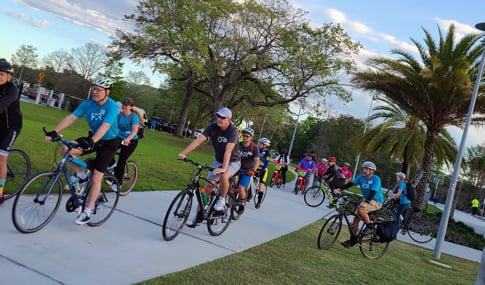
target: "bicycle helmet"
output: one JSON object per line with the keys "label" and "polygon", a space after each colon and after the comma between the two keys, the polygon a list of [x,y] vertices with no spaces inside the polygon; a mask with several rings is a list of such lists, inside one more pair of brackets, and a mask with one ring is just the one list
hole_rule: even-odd
{"label": "bicycle helmet", "polygon": [[329,161],[325,158],[323,158],[322,157],[321,162],[327,162]]}
{"label": "bicycle helmet", "polygon": [[376,166],[373,162],[369,161],[365,161],[362,165],[362,168],[367,168],[371,169],[375,171],[376,170]]}
{"label": "bicycle helmet", "polygon": [[402,172],[398,172],[396,173],[395,174],[395,175],[401,177],[402,180],[405,180],[406,179],[406,175]]}
{"label": "bicycle helmet", "polygon": [[114,83],[114,81],[110,78],[107,77],[103,75],[100,75],[98,76],[92,80],[92,84],[98,86],[102,87],[106,89],[111,89]]}
{"label": "bicycle helmet", "polygon": [[350,167],[350,163],[346,162],[344,162],[344,166],[349,167]]}
{"label": "bicycle helmet", "polygon": [[250,128],[244,128],[242,131],[242,133],[246,133],[252,136],[254,136],[254,130]]}
{"label": "bicycle helmet", "polygon": [[0,60],[0,71],[5,72],[12,74],[14,73],[14,70],[12,66],[6,59],[2,58]]}
{"label": "bicycle helmet", "polygon": [[331,162],[336,162],[337,161],[336,157],[332,156],[328,158],[328,161]]}
{"label": "bicycle helmet", "polygon": [[260,138],[258,142],[263,144],[264,145],[268,146],[269,147],[271,143],[269,139],[265,138]]}

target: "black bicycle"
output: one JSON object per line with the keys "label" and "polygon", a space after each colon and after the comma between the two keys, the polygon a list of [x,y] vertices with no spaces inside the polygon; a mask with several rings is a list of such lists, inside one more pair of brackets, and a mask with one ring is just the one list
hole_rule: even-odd
{"label": "black bicycle", "polygon": [[[196,218],[196,223],[193,227],[207,220],[207,226],[209,233],[213,236],[221,235],[228,227],[232,219],[232,207],[230,198],[226,199],[226,206],[224,211],[218,211],[213,208],[219,196],[219,191],[217,185],[213,184],[204,177],[200,176],[203,170],[213,171],[214,168],[200,164],[186,158],[182,161],[192,164],[195,168],[195,173],[192,182],[188,185],[186,189],[178,193],[172,201],[166,212],[163,220],[162,231],[163,238],[167,241],[173,240],[180,232],[184,226],[190,214],[193,202],[194,196],[196,197],[198,205],[198,212]],[[213,189],[208,198],[199,183],[200,179],[212,184]]]}
{"label": "black bicycle", "polygon": [[[89,192],[92,175],[92,171],[88,171],[88,178],[86,182],[81,184],[74,183],[67,168],[67,162],[69,161],[79,166],[89,170],[88,163],[73,157],[69,153],[71,149],[79,147],[77,143],[63,139],[61,136],[52,139],[52,141],[59,142],[66,146],[67,150],[55,170],[50,170],[41,172],[35,175],[25,183],[16,197],[12,209],[12,218],[15,228],[22,233],[32,233],[38,231],[47,225],[52,219],[60,206],[62,198],[64,181],[68,186],[70,197],[66,204],[66,211],[80,213],[84,210]],[[111,216],[115,210],[119,199],[119,192],[115,190],[114,185],[119,187],[118,180],[112,175],[107,172],[104,176],[99,197],[91,214],[90,219],[89,226],[99,226],[106,222]]]}
{"label": "black bicycle", "polygon": [[[137,181],[139,174],[139,170],[138,166],[136,162],[132,160],[130,160],[126,161],[123,177],[121,182],[120,180],[119,182],[121,186],[121,189],[119,189],[120,196],[125,196],[129,194],[133,189]],[[112,166],[111,166],[107,169],[107,173],[109,173],[115,176],[115,172],[116,164]],[[119,156],[119,153],[115,154]]]}
{"label": "black bicycle", "polygon": [[[361,201],[361,196],[346,194],[340,198],[341,203],[337,209],[337,213],[326,220],[319,233],[317,243],[319,249],[329,249],[333,246],[339,235],[343,226],[343,223],[347,224],[349,233],[352,233],[351,226],[351,222],[348,217],[354,214],[357,207]],[[375,230],[367,234],[365,232],[365,224],[363,224],[355,236],[360,251],[362,255],[368,258],[376,259],[383,256],[387,252],[390,242],[380,242]],[[373,221],[378,221],[378,213],[371,213],[368,214]]]}
{"label": "black bicycle", "polygon": [[26,152],[20,149],[10,149],[7,162],[7,167],[6,186],[3,191],[4,199],[7,200],[16,196],[20,192],[21,188],[29,178],[31,173],[31,162],[29,157]]}

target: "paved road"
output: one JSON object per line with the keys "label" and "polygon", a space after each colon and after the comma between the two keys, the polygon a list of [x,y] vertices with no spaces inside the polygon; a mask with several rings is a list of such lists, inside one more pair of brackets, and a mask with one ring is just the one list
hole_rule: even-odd
{"label": "paved road", "polygon": [[[100,227],[78,226],[73,223],[76,215],[67,213],[62,206],[54,219],[42,230],[33,234],[20,234],[12,225],[10,215],[12,200],[7,201],[0,209],[0,216],[3,221],[0,225],[1,238],[0,249],[0,279],[3,284],[130,284],[184,269],[222,257],[242,251],[299,229],[319,219],[331,211],[325,207],[312,208],[305,205],[301,197],[296,197],[288,190],[275,190],[271,189],[263,206],[258,211],[251,205],[247,209],[241,220],[233,223],[224,234],[218,237],[213,237],[208,234],[205,224],[194,229],[186,228],[175,240],[168,242],[164,241],[161,234],[162,216],[177,191],[135,192],[121,198],[118,210],[105,225]],[[445,243],[443,252],[480,262],[480,251]]]}

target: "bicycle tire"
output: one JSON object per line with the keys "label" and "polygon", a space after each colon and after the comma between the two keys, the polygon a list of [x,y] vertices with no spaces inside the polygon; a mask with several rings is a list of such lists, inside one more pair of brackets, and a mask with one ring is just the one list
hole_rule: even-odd
{"label": "bicycle tire", "polygon": [[[244,213],[244,209],[244,205],[240,204],[243,203],[238,201],[239,197],[239,191],[235,191],[237,192],[233,195],[235,196],[225,196],[232,200],[231,201],[229,204],[231,205],[231,211],[232,219],[235,220],[239,220],[243,213]],[[242,207],[243,207],[243,208],[239,208]]]}
{"label": "bicycle tire", "polygon": [[[263,201],[264,201],[267,194],[267,187],[268,186],[264,185],[263,194],[262,198],[261,196],[260,206],[262,205]],[[258,200],[259,192],[257,189],[255,192],[254,198],[253,196],[253,200],[255,207],[258,203]]]}
{"label": "bicycle tire", "polygon": [[377,259],[383,256],[387,252],[390,242],[379,242],[374,231],[373,233],[366,235],[361,235],[359,238],[360,242],[359,243],[359,249],[362,255],[367,258],[373,259]]}
{"label": "bicycle tire", "polygon": [[319,187],[313,186],[305,191],[304,198],[305,203],[309,206],[312,207],[317,207],[324,203],[326,195],[325,194],[324,190]]}
{"label": "bicycle tire", "polygon": [[271,179],[269,187],[270,186],[271,187],[275,186],[275,175],[274,173]]}
{"label": "bicycle tire", "polygon": [[214,205],[215,207],[216,202],[219,197],[218,196],[211,202],[210,206],[207,219],[207,226],[209,233],[213,236],[218,236],[222,234],[226,230],[230,224],[232,219],[232,213],[229,205],[226,199],[226,209],[223,211],[218,211],[214,210]]}
{"label": "bicycle tire", "polygon": [[8,156],[7,165],[7,173],[4,190],[3,191],[5,201],[16,196],[20,191],[22,187],[27,181],[30,177],[31,171],[31,164],[29,156],[23,150],[17,149],[11,149]]}
{"label": "bicycle tire", "polygon": [[[15,227],[20,233],[32,233],[38,231],[47,225],[52,219],[60,206],[62,198],[62,187],[60,179],[56,180],[55,181],[56,173],[51,171],[45,171],[37,174],[26,182],[16,197],[13,204],[12,211],[12,220]],[[52,191],[48,190],[52,187]]]}
{"label": "bicycle tire", "polygon": [[[99,226],[105,223],[112,215],[116,209],[120,194],[118,190],[113,189],[119,189],[119,183],[116,177],[112,174],[106,173],[103,178],[101,185],[101,191],[98,199],[96,200],[94,209],[92,211],[90,216],[90,220],[87,224],[90,226]],[[117,188],[112,186],[116,184]],[[87,193],[87,197],[89,197],[89,193]],[[85,186],[90,188],[90,185]],[[84,202],[87,203],[87,201]]]}
{"label": "bicycle tire", "polygon": [[187,189],[180,192],[175,196],[167,210],[164,217],[162,227],[162,236],[166,241],[170,241],[177,237],[181,230],[184,226],[190,214],[192,205],[193,197],[194,194],[188,189]]}
{"label": "bicycle tire", "polygon": [[[129,194],[133,189],[137,181],[138,177],[139,169],[136,163],[136,162],[130,160],[126,162],[125,169],[122,181],[120,181],[121,186],[120,191],[120,196],[125,196]],[[124,189],[123,185],[127,185],[128,186]]]}
{"label": "bicycle tire", "polygon": [[319,249],[327,249],[331,248],[337,239],[341,231],[342,225],[342,216],[338,214],[332,216],[328,219],[326,221],[323,225],[319,233],[317,241],[317,245]]}
{"label": "bicycle tire", "polygon": [[427,243],[429,242],[433,239],[435,235],[432,226],[424,222],[424,218],[415,216],[410,218],[411,219],[407,225],[407,233],[410,238],[414,241],[421,244]]}

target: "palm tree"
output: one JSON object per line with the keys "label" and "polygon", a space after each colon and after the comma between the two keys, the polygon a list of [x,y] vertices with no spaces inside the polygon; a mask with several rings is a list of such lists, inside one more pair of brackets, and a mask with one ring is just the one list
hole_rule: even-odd
{"label": "palm tree", "polygon": [[[376,97],[375,99],[385,104],[373,108],[374,113],[368,118],[369,122],[379,119],[383,119],[384,121],[356,139],[355,144],[358,150],[359,148],[371,153],[387,153],[393,161],[397,160],[402,161],[401,171],[405,173],[409,177],[411,166],[418,168],[419,162],[422,161],[424,154],[423,146],[426,138],[426,127],[422,124],[418,118],[408,114],[402,109],[387,98]],[[452,165],[457,153],[456,143],[446,129],[442,129],[436,138],[436,145],[434,149],[434,157],[436,162],[440,165],[446,164],[449,168]]]}
{"label": "palm tree", "polygon": [[[477,75],[479,60],[483,47],[476,44],[481,35],[466,35],[455,44],[455,27],[451,25],[445,37],[439,29],[439,41],[435,42],[428,31],[424,29],[425,37],[425,47],[416,40],[411,39],[417,48],[421,61],[417,60],[410,54],[402,50],[394,50],[390,52],[398,58],[395,59],[381,57],[370,59],[368,63],[372,69],[354,74],[353,82],[364,89],[376,91],[382,94],[409,114],[419,119],[426,126],[426,135],[421,169],[425,172],[422,180],[426,182],[433,155],[433,151],[436,137],[445,126],[452,125],[462,127],[467,116],[469,106],[473,91],[473,82]],[[485,122],[485,97],[478,97],[474,111],[478,113],[474,118],[474,122]],[[423,203],[424,187],[422,183],[418,186],[416,204]]]}

